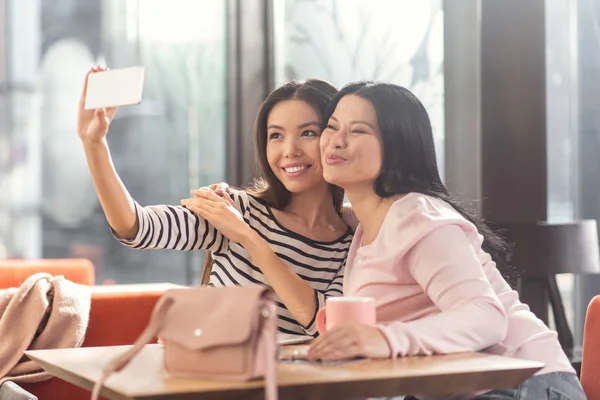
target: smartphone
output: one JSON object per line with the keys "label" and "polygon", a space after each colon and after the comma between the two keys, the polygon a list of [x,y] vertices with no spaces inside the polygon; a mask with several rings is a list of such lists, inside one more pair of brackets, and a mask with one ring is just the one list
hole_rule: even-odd
{"label": "smartphone", "polygon": [[104,71],[90,74],[88,78],[86,96],[84,109],[89,110],[104,108],[139,104],[142,101],[144,77],[144,67],[137,66]]}
{"label": "smartphone", "polygon": [[313,340],[313,337],[309,336],[301,335],[295,335],[282,333],[278,333],[278,345],[282,345],[301,344],[309,342]]}
{"label": "smartphone", "polygon": [[307,358],[305,354],[287,354],[279,357],[279,362],[283,363],[296,364],[305,364],[327,366],[338,366],[351,364],[367,360],[367,358],[363,357],[358,357],[350,359],[330,361],[322,360],[311,360]]}

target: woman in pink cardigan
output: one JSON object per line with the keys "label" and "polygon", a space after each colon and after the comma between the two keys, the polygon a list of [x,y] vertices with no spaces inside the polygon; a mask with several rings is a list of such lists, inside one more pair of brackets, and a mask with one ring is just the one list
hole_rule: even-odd
{"label": "woman in pink cardigan", "polygon": [[319,337],[309,351],[309,358],[330,360],[357,357],[394,357],[479,351],[543,362],[545,367],[517,388],[466,395],[459,398],[540,400],[547,399],[581,400],[586,398],[576,375],[553,332],[520,302],[517,294],[506,281],[514,278],[514,272],[507,263],[507,245],[480,221],[450,197],[440,178],[437,168],[431,124],[425,108],[411,92],[397,85],[372,82],[360,82],[347,85],[334,99],[326,116],[329,120],[320,140],[325,180],[344,188],[360,223],[350,249],[343,286],[344,296],[375,297],[379,325],[375,327],[351,325],[338,326]]}

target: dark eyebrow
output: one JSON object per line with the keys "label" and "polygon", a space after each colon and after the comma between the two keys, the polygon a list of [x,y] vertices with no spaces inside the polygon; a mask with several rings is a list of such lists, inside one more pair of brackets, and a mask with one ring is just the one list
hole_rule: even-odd
{"label": "dark eyebrow", "polygon": [[368,126],[372,129],[375,130],[375,128],[370,124],[368,122],[359,120],[354,120],[356,121],[350,121],[350,124],[363,124]]}
{"label": "dark eyebrow", "polygon": [[320,123],[316,121],[311,121],[299,125],[298,128],[298,129],[302,129],[307,127],[310,126],[315,126],[320,127]]}
{"label": "dark eyebrow", "polygon": [[[297,128],[297,129],[301,129],[305,128],[309,126],[315,126],[320,127],[320,123],[316,121],[311,121],[299,125]],[[284,130],[285,129],[281,126],[273,124],[271,124],[267,126],[267,130],[272,129]]]}

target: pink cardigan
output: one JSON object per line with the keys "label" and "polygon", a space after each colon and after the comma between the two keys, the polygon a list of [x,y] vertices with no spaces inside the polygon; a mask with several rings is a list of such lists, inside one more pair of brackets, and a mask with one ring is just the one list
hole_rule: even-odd
{"label": "pink cardigan", "polygon": [[372,297],[376,299],[378,322],[392,349],[392,356],[426,355],[436,353],[449,353],[479,351],[542,362],[547,365],[538,374],[556,371],[574,372],[557,339],[557,334],[544,325],[519,299],[500,274],[490,256],[481,249],[482,238],[475,227],[444,201],[412,192],[396,201],[390,209],[374,242],[361,248],[363,230],[358,226],[349,254],[344,281],[344,295]]}
{"label": "pink cardigan", "polygon": [[7,380],[18,382],[37,382],[49,379],[50,375],[42,370],[32,361],[22,360],[25,350],[78,347],[83,343],[88,323],[91,297],[90,288],[69,281],[60,276],[54,277],[46,273],[39,273],[29,277],[18,289],[14,288],[0,291],[0,384]]}

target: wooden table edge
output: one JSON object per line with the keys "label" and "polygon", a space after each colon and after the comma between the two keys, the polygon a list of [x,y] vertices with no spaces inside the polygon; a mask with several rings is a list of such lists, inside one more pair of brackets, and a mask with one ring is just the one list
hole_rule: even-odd
{"label": "wooden table edge", "polygon": [[[77,375],[66,369],[55,365],[49,364],[26,351],[25,355],[35,362],[54,377],[60,379],[91,392],[96,382],[90,379]],[[135,395],[131,396],[116,391],[104,385],[100,392],[100,396],[116,400],[155,400],[181,398],[191,398],[203,396],[210,396],[213,391],[206,391],[202,393],[182,392],[178,394],[173,393],[165,394]],[[262,380],[258,380],[251,387],[239,388],[233,388],[229,390],[214,390],[215,398],[236,398],[236,396],[244,396],[244,399],[264,399],[264,385]],[[278,385],[279,396],[284,398],[297,391],[323,390],[321,382],[307,383],[294,383]],[[349,381],[335,381],[327,384],[327,392],[335,392],[340,390],[360,393],[360,385],[372,379],[366,377]],[[520,383],[540,370],[545,366],[543,363],[526,360],[519,360],[529,363],[530,367],[519,368],[519,377],[513,380]],[[396,378],[391,377],[379,379],[381,385],[391,384]],[[389,397],[389,394],[378,395],[373,393],[365,396],[359,395],[357,397]],[[446,376],[469,374],[462,372],[450,373]],[[501,374],[505,371],[499,370],[490,373],[495,374]],[[427,379],[427,376],[418,376],[413,379]],[[512,373],[517,372],[512,369]]]}
{"label": "wooden table edge", "polygon": [[[46,362],[30,354],[30,352],[26,350],[25,355],[40,366],[43,370],[47,372],[55,378],[67,382],[91,392],[95,384],[95,381],[90,380],[81,376],[75,375],[71,372],[65,369],[55,365],[46,363]],[[103,386],[100,393],[100,397],[105,397],[113,399],[126,400],[131,400],[132,398],[128,396],[125,396],[105,386]],[[65,376],[70,378],[66,380]]]}

